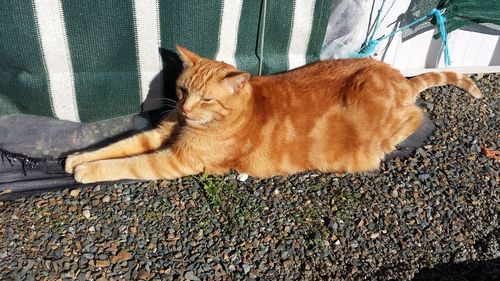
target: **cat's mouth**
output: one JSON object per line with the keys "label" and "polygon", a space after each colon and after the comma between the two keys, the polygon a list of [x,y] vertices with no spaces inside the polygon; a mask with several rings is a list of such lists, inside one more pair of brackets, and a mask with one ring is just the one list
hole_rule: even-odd
{"label": "cat's mouth", "polygon": [[197,126],[205,125],[208,121],[204,119],[195,119],[195,118],[184,115],[184,118],[186,122],[188,125]]}
{"label": "cat's mouth", "polygon": [[193,117],[191,117],[185,114],[183,114],[184,119],[187,121],[199,121],[199,120]]}

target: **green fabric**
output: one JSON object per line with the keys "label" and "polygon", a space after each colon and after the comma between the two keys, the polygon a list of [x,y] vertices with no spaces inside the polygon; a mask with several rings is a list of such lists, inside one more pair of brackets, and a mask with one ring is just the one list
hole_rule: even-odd
{"label": "green fabric", "polygon": [[332,1],[326,0],[320,0],[315,3],[315,7],[311,34],[310,36],[308,48],[306,56],[307,62],[308,63],[316,61],[320,59],[320,53],[328,23],[329,19],[329,13],[325,13],[325,11],[329,11],[332,5]]}
{"label": "green fabric", "polygon": [[[0,116],[16,113],[58,117],[63,111],[65,118],[78,118],[82,122],[91,122],[138,113],[141,109],[141,102],[147,89],[150,76],[144,75],[139,54],[136,7],[140,0],[78,1],[60,1],[61,7],[40,12],[40,7],[47,7],[43,1],[37,0],[22,1],[16,0],[2,0],[0,6]],[[232,57],[237,67],[252,74],[266,74],[289,70],[288,56],[296,0],[243,0],[240,14],[235,23],[237,36]],[[157,30],[159,37],[157,46],[175,52],[175,44],[180,44],[208,58],[216,58],[223,37],[221,24],[225,3],[235,4],[229,0],[203,1],[196,0],[150,1],[157,4],[159,30],[153,26],[151,33]],[[314,5],[314,16],[307,21],[313,25],[308,39],[303,38],[307,45],[304,63],[318,60],[330,10],[331,0],[311,0]],[[52,25],[42,27],[36,15],[48,15],[59,14],[64,26],[57,24],[56,28],[60,29],[66,48],[65,57],[60,59],[68,62],[69,68],[58,68],[57,64],[48,64],[47,48],[59,48],[52,43],[44,41]],[[158,51],[155,47],[150,53],[159,57]],[[58,87],[57,81],[67,81],[64,86]],[[70,69],[70,73],[59,73],[60,69]],[[46,17],[44,22],[52,23],[51,17]],[[149,80],[141,81],[145,77]]]}
{"label": "green fabric", "polygon": [[[441,9],[445,11],[443,15],[446,18],[445,27],[448,33],[460,28],[474,24],[485,23],[491,23],[500,25],[500,0],[418,0],[412,2],[405,16],[405,19],[402,25],[410,23],[416,19],[426,15],[434,8]],[[407,29],[403,31],[403,38],[406,39],[413,37],[427,30],[435,28],[436,22],[434,18],[416,26]],[[434,38],[439,38],[441,34],[435,33]]]}
{"label": "green fabric", "polygon": [[243,3],[241,15],[239,23],[238,38],[237,48],[235,57],[238,69],[249,72],[253,75],[258,74],[259,64],[259,60],[256,54],[256,38],[258,38],[259,26],[259,22],[261,6],[256,4],[256,1],[246,0]]}
{"label": "green fabric", "polygon": [[161,30],[166,32],[161,32],[162,47],[171,50],[175,50],[175,45],[179,44],[188,48],[205,57],[213,58],[216,54],[218,43],[218,35],[222,6],[221,0],[210,1],[184,0],[182,1],[162,1],[160,5],[160,10]]}
{"label": "green fabric", "polygon": [[265,74],[286,71],[288,68],[288,63],[287,59],[289,43],[291,35],[293,12],[293,1],[289,0],[285,0],[283,1],[267,1],[267,6],[263,6],[262,10],[266,9],[266,14],[261,16],[266,18],[265,19],[261,18],[261,32],[259,35],[258,55],[262,54],[264,55],[260,58],[262,66],[261,73]]}
{"label": "green fabric", "polygon": [[4,115],[19,114],[23,112],[17,107],[17,105],[9,96],[5,95],[0,95],[0,112],[2,112],[6,114]]}
{"label": "green fabric", "polygon": [[81,122],[88,122],[121,116],[137,112],[140,103],[138,74],[136,52],[134,42],[134,32],[132,8],[131,1],[62,1],[67,32],[67,36],[74,70],[76,96]]}
{"label": "green fabric", "polygon": [[27,1],[2,1],[0,7],[0,115],[22,112],[37,115],[53,116],[48,91],[48,83],[42,55],[40,43],[36,31],[37,27],[32,4]]}
{"label": "green fabric", "polygon": [[445,15],[447,20],[446,25],[447,32],[450,32],[464,26],[477,23],[491,23],[500,25],[500,0],[446,0],[448,1],[443,1],[437,6],[446,8]]}

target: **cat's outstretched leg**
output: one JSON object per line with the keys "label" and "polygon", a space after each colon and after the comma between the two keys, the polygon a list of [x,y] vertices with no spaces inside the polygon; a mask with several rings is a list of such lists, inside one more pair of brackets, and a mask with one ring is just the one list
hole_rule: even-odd
{"label": "cat's outstretched leg", "polygon": [[77,181],[83,183],[90,183],[106,181],[113,181],[123,179],[152,180],[159,179],[172,179],[184,176],[198,174],[203,172],[203,164],[192,159],[176,153],[168,149],[153,153],[124,158],[102,160],[84,163],[76,167],[74,176]]}
{"label": "cat's outstretched leg", "polygon": [[170,136],[176,124],[176,119],[175,115],[171,115],[157,128],[136,135],[109,145],[100,149],[93,151],[73,154],[67,157],[65,163],[65,172],[72,174],[74,171],[75,167],[83,163],[105,159],[110,159],[126,157],[155,151],[159,149]]}

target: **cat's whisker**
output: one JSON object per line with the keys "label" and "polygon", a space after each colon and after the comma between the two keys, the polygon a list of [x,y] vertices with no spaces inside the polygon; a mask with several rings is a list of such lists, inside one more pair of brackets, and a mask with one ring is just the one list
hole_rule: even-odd
{"label": "cat's whisker", "polygon": [[154,102],[161,102],[165,105],[167,105],[174,106],[174,107],[178,105],[178,102],[174,100],[166,98],[157,98],[152,100]]}
{"label": "cat's whisker", "polygon": [[165,104],[176,105],[179,103],[171,101],[166,100],[162,100],[164,101],[160,101],[163,102]]}
{"label": "cat's whisker", "polygon": [[178,101],[172,99],[166,98],[164,98],[161,100],[173,102],[174,103],[178,103]]}
{"label": "cat's whisker", "polygon": [[168,98],[158,98],[155,100],[166,101],[170,101],[174,103],[178,103],[178,101]]}
{"label": "cat's whisker", "polygon": [[172,113],[173,110],[166,110],[161,112],[158,114],[162,116],[165,115]]}
{"label": "cat's whisker", "polygon": [[167,107],[176,108],[177,106],[178,105],[164,103],[163,102],[162,106]]}
{"label": "cat's whisker", "polygon": [[[163,76],[166,77],[177,78],[179,75],[175,73],[165,72],[167,73],[163,72]],[[178,68],[174,70],[178,71],[181,69]]]}
{"label": "cat's whisker", "polygon": [[152,101],[157,102],[166,102],[170,103],[177,104],[177,102],[168,100],[157,99]]}
{"label": "cat's whisker", "polygon": [[154,98],[154,100],[168,100],[178,102],[175,100],[170,98],[162,97],[157,97],[159,98]]}

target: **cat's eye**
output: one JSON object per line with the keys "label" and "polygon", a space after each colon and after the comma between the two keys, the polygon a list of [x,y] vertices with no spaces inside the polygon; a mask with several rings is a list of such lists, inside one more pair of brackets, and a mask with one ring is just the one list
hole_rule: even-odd
{"label": "cat's eye", "polygon": [[208,98],[202,98],[202,101],[205,102],[209,102],[213,100],[214,99]]}
{"label": "cat's eye", "polygon": [[187,96],[188,94],[188,90],[187,88],[183,86],[179,86],[179,88],[183,96]]}

